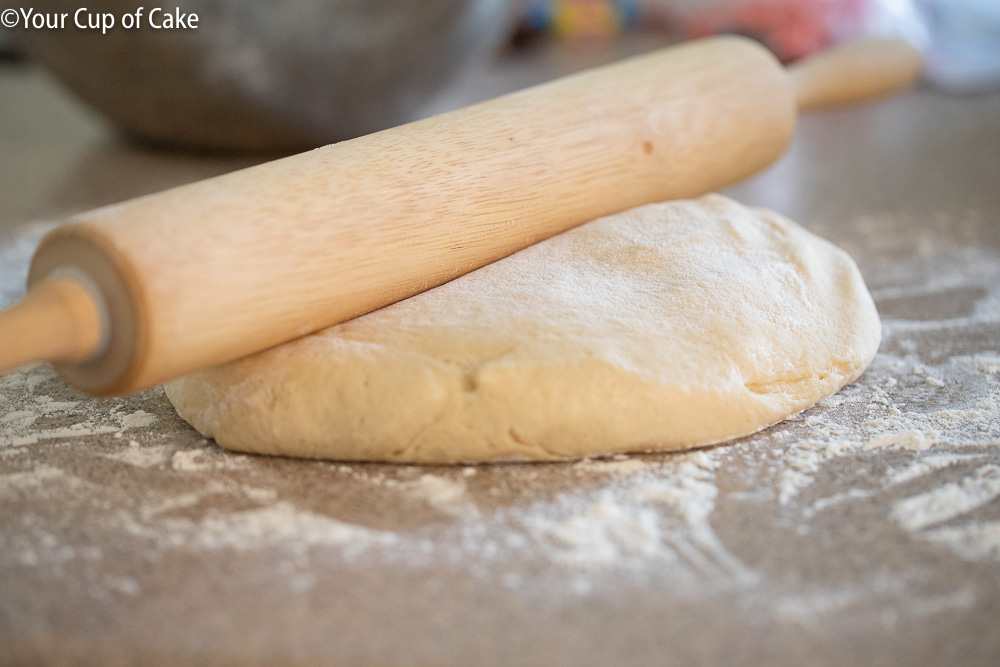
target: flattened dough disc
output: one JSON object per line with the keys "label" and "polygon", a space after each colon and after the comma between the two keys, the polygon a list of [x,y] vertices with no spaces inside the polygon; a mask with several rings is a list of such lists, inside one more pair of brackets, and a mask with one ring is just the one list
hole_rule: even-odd
{"label": "flattened dough disc", "polygon": [[403,302],[250,357],[191,375],[166,385],[167,395],[183,418],[224,447],[241,451],[322,458],[433,463],[564,459],[626,451],[676,450],[747,435],[803,410],[856,378],[874,357],[881,336],[878,315],[855,264],[844,252],[773,212],[747,208],[716,194],[699,199],[650,205],[591,222]]}

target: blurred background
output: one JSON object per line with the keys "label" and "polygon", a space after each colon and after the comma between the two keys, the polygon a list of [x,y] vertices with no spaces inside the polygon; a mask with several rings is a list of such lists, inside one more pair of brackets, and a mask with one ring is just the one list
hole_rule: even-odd
{"label": "blurred background", "polygon": [[[288,151],[304,149],[368,133],[619,56],[681,40],[734,32],[760,40],[786,64],[860,35],[901,35],[925,51],[928,59],[927,78],[935,87],[964,92],[1000,87],[1000,2],[989,0],[299,0],[252,2],[237,0],[185,0],[176,4],[183,13],[199,15],[198,28],[154,30],[147,25],[129,31],[118,25],[106,33],[91,29],[26,29],[23,24],[0,31],[0,50],[6,63],[38,63],[122,134],[148,144],[191,150]],[[498,58],[514,59],[524,52],[543,52],[557,61],[536,67],[535,75],[477,85],[468,71]],[[3,5],[44,14],[68,11],[64,0],[19,0]],[[97,0],[86,5],[90,13],[107,12],[117,17],[136,8],[133,0]]]}
{"label": "blurred background", "polygon": [[[30,220],[49,219],[193,181],[462,106],[648,50],[716,33],[738,33],[759,40],[786,63],[863,35],[898,35],[921,47],[927,58],[923,97],[883,103],[876,117],[866,105],[853,110],[846,130],[833,129],[841,116],[829,115],[795,145],[777,169],[781,177],[759,179],[740,195],[795,213],[805,170],[822,167],[807,149],[812,136],[830,138],[815,150],[822,155],[837,149],[843,132],[879,141],[867,163],[884,174],[880,160],[911,182],[931,177],[919,151],[942,152],[931,146],[938,134],[953,147],[997,134],[994,91],[1000,90],[1000,1],[990,0],[179,0],[168,7],[200,17],[196,28],[159,29],[115,27],[105,33],[94,29],[0,28],[0,232]],[[63,0],[0,0],[0,11],[73,12]],[[954,152],[964,162],[962,186],[948,189],[977,197],[974,160],[992,160],[977,153]],[[135,0],[94,0],[86,4],[89,13],[135,11]],[[958,122],[964,123],[961,143],[952,136]],[[799,132],[815,123],[803,117]]]}

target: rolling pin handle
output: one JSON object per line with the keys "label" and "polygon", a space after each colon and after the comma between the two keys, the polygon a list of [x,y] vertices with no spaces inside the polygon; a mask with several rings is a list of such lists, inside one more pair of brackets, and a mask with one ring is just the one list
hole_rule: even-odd
{"label": "rolling pin handle", "polygon": [[47,361],[75,363],[84,361],[101,352],[106,340],[103,330],[101,309],[91,290],[79,281],[71,278],[54,276],[39,283],[31,288],[23,300],[11,308],[0,313],[0,373],[37,361]]}
{"label": "rolling pin handle", "polygon": [[806,59],[791,66],[788,73],[796,98],[799,111],[809,111],[845,105],[880,98],[899,91],[913,84],[922,72],[923,60],[919,51],[905,40],[884,38],[863,38]]}

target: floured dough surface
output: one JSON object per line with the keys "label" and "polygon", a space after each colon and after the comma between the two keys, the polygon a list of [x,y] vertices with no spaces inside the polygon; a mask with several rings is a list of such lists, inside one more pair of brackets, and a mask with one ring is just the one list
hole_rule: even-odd
{"label": "floured dough surface", "polygon": [[626,451],[675,450],[744,436],[803,410],[856,378],[874,357],[881,336],[878,315],[856,266],[844,252],[773,212],[746,208],[718,194],[699,199],[649,205],[586,224],[406,301],[253,356],[168,383],[166,393],[182,417],[224,447],[244,451],[320,458],[433,463],[564,459]]}

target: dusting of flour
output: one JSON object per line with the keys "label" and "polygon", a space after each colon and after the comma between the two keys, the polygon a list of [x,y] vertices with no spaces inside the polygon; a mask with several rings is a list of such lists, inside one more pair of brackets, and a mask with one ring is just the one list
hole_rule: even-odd
{"label": "dusting of flour", "polygon": [[[968,586],[930,592],[918,590],[922,573],[881,564],[850,584],[828,582],[797,588],[782,582],[781,572],[743,543],[749,532],[766,529],[784,544],[802,544],[857,510],[866,512],[867,529],[908,548],[990,567],[1000,564],[1000,257],[988,249],[966,246],[929,258],[920,254],[871,267],[870,286],[883,318],[884,338],[880,353],[862,379],[789,421],[735,443],[687,453],[621,456],[573,463],[447,468],[306,462],[227,453],[198,437],[177,419],[159,389],[124,398],[93,400],[69,390],[43,365],[0,378],[0,500],[6,504],[0,574],[16,567],[41,568],[55,576],[82,562],[94,588],[106,595],[137,596],[145,589],[141,577],[112,571],[106,547],[125,535],[144,560],[158,561],[174,553],[195,554],[276,552],[283,555],[276,573],[292,591],[316,587],[319,564],[377,562],[416,570],[442,564],[529,596],[540,589],[571,596],[599,596],[611,586],[661,584],[675,597],[704,598],[725,592],[747,609],[800,625],[851,619],[866,609],[878,623],[902,614],[929,615],[974,604],[977,593]],[[8,302],[18,295],[11,280],[40,230],[30,229],[24,238],[2,247],[0,296]],[[52,508],[78,508],[93,543],[69,537],[63,518],[44,513]],[[921,318],[937,302],[948,303],[947,317]]]}

